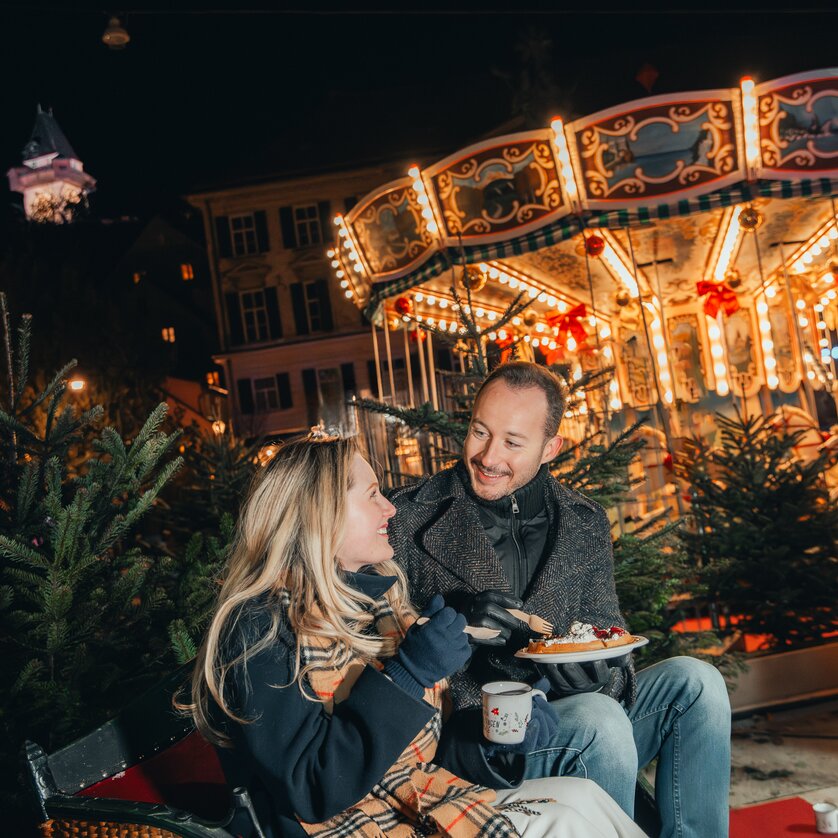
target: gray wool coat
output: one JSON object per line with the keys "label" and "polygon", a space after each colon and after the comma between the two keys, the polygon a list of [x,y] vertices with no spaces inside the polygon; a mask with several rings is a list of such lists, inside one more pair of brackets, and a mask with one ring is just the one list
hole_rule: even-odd
{"label": "gray wool coat", "polygon": [[[388,496],[398,511],[387,527],[395,555],[408,576],[412,601],[421,610],[437,592],[456,608],[463,598],[484,590],[512,590],[479,518],[475,501],[466,490],[467,472],[460,463],[416,484],[394,490]],[[544,488],[549,527],[545,557],[525,594],[523,610],[551,621],[557,634],[564,633],[576,619],[604,627],[625,625],[616,595],[610,525],[603,507],[548,477]],[[481,704],[480,686],[491,680],[512,679],[532,682],[539,677],[531,661],[513,658],[514,651],[525,646],[530,634],[524,625],[505,648],[477,646],[467,669],[449,679],[455,710]],[[635,683],[633,668],[612,667],[608,695],[633,702]]]}

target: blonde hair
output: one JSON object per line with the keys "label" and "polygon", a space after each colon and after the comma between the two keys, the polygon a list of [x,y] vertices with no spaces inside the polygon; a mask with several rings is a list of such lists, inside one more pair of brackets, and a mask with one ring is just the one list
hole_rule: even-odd
{"label": "blonde hair", "polygon": [[[231,740],[211,724],[208,705],[210,697],[226,716],[241,724],[252,720],[238,717],[225,698],[225,684],[232,668],[276,642],[283,613],[278,594],[288,592],[285,620],[297,639],[293,680],[308,700],[319,700],[303,687],[309,668],[301,662],[301,648],[308,638],[317,637],[329,640],[327,658],[318,660],[317,667],[341,666],[352,655],[365,660],[393,655],[399,639],[365,632],[374,620],[368,609],[373,600],[342,580],[336,554],[343,539],[352,461],[359,449],[352,440],[310,437],[285,443],[265,469],[255,478],[242,509],[214,614],[196,659],[192,677],[191,702],[175,705],[192,715],[197,728],[208,740],[224,747]],[[242,646],[232,653],[228,642],[246,606],[265,595],[271,620],[268,630],[251,644],[241,632]],[[407,598],[405,574],[394,561],[375,565],[378,574],[398,577],[386,595],[402,631],[413,613]]]}

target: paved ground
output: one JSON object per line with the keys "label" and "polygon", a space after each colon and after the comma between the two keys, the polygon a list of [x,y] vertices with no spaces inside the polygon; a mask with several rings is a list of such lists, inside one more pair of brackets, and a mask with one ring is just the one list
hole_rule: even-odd
{"label": "paved ground", "polygon": [[827,799],[838,804],[838,699],[790,709],[760,713],[734,721],[732,739],[732,770],[730,804],[735,807],[792,795],[802,796],[811,801]]}

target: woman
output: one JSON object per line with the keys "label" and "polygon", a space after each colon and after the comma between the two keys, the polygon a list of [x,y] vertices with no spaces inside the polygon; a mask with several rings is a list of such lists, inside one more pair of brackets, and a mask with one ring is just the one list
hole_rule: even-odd
{"label": "woman", "polygon": [[[396,510],[381,494],[374,473],[350,440],[308,439],[285,444],[256,480],[244,505],[214,616],[195,663],[190,709],[200,732],[217,746],[230,786],[247,786],[266,836],[350,836],[490,835],[641,836],[610,798],[587,781],[570,779],[529,782],[505,792],[506,808],[492,804],[496,793],[469,783],[432,763],[440,733],[441,681],[466,663],[470,655],[463,617],[437,600],[421,626],[405,595],[406,585],[387,538],[387,523]],[[232,826],[240,835],[254,834],[244,816]],[[488,777],[495,776],[485,757],[481,758]],[[582,810],[553,802],[560,797]]]}

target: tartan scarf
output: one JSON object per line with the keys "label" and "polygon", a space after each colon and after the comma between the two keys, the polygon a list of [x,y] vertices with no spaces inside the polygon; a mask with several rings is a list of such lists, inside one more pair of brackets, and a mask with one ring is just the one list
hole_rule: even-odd
{"label": "tartan scarf", "polygon": [[[510,821],[491,804],[496,792],[482,786],[471,784],[431,762],[436,752],[441,730],[442,690],[436,685],[425,691],[424,701],[436,709],[436,713],[408,746],[378,784],[361,800],[345,811],[321,823],[300,823],[307,834],[316,838],[413,838],[417,836],[449,836],[453,838],[515,838],[519,835]],[[355,656],[350,656],[335,667],[325,666],[333,641],[311,636],[301,647],[302,665],[315,664],[307,674],[310,687],[322,702],[326,712],[331,714],[335,705],[345,698],[367,664]],[[402,636],[389,601],[383,596],[375,600],[371,611],[378,636]],[[382,663],[375,659],[371,664],[380,670]]]}

